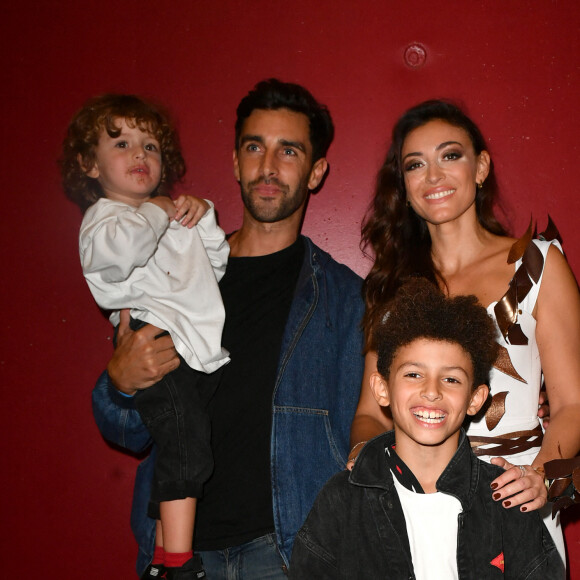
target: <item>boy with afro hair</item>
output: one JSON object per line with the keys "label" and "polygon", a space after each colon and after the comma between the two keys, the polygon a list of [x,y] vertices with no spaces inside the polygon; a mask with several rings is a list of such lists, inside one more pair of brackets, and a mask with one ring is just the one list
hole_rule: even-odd
{"label": "boy with afro hair", "polygon": [[563,579],[564,569],[553,542],[538,513],[507,510],[493,500],[490,485],[503,470],[477,459],[462,428],[465,417],[477,414],[488,399],[489,373],[497,355],[494,323],[474,296],[447,297],[425,279],[412,278],[403,285],[374,329],[378,358],[378,371],[371,376],[370,385],[378,404],[391,410],[395,429],[370,440],[359,454],[352,472],[344,471],[331,478],[320,493],[295,542],[289,577],[293,578],[473,579]]}

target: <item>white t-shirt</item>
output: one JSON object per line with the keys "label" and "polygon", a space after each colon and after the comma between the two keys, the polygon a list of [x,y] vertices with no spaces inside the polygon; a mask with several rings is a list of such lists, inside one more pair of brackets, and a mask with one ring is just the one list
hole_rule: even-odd
{"label": "white t-shirt", "polygon": [[394,484],[399,496],[405,518],[407,531],[415,575],[418,580],[458,580],[457,559],[457,548],[458,516],[462,510],[460,500],[450,495],[439,492],[428,494],[416,493],[406,488],[394,477]]}
{"label": "white t-shirt", "polygon": [[120,309],[131,308],[131,316],[169,331],[177,350],[191,368],[208,373],[213,372],[229,361],[228,352],[220,346],[225,314],[218,283],[225,272],[229,249],[223,230],[217,225],[213,204],[196,226],[190,229],[168,219],[167,213],[156,205],[146,202],[137,208],[112,200],[102,198],[86,211],[80,230],[79,247],[82,268],[90,289],[97,303],[101,308],[114,311],[109,318],[113,324],[118,325]]}

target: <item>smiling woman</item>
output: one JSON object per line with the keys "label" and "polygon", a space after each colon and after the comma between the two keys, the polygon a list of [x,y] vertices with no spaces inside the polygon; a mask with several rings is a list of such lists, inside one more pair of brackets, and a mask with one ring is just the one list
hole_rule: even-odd
{"label": "smiling woman", "polygon": [[405,140],[402,156],[407,201],[417,214],[431,224],[441,224],[465,212],[475,203],[476,191],[474,184],[483,184],[489,173],[490,158],[486,150],[476,155],[468,133],[460,127],[456,127],[440,120],[434,120],[412,131]]}
{"label": "smiling woman", "polygon": [[[369,378],[376,369],[373,332],[382,312],[406,278],[419,275],[450,295],[474,294],[496,320],[500,351],[490,380],[491,404],[470,422],[468,434],[479,458],[510,468],[493,482],[493,498],[507,508],[518,506],[521,511],[537,510],[546,504],[546,490],[540,472],[546,460],[575,456],[580,449],[580,426],[576,419],[580,409],[580,300],[577,285],[557,242],[532,240],[531,228],[521,240],[510,238],[492,213],[496,190],[492,163],[479,128],[456,106],[445,101],[427,101],[407,111],[395,124],[391,146],[378,176],[375,196],[363,227],[363,244],[372,248],[376,261],[364,284],[366,308],[364,323],[367,347],[366,365],[358,408],[351,431],[352,460],[363,442],[390,427],[390,418],[380,410],[369,389]],[[536,412],[543,373],[552,410],[549,429],[543,434]],[[547,514],[545,520],[565,561],[562,535],[558,522]],[[508,464],[495,456],[507,456]]]}

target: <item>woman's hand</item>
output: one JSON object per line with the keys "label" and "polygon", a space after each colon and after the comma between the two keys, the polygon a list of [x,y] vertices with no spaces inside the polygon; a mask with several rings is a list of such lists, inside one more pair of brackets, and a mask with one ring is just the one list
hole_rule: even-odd
{"label": "woman's hand", "polygon": [[536,510],[544,506],[547,501],[547,490],[544,482],[544,478],[529,465],[514,465],[501,457],[496,457],[491,460],[492,464],[502,467],[507,470],[490,484],[493,491],[492,496],[495,501],[502,501],[503,508],[511,508],[520,505],[520,511],[526,512]]}
{"label": "woman's hand", "polygon": [[346,465],[346,470],[352,471],[357,457],[360,452],[364,446],[368,441],[361,441],[353,446],[350,452]]}

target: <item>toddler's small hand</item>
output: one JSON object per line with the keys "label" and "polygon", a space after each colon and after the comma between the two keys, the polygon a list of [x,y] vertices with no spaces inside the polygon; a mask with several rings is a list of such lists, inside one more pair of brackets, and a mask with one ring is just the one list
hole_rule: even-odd
{"label": "toddler's small hand", "polygon": [[209,203],[203,199],[198,198],[191,196],[187,196],[181,195],[175,201],[176,213],[174,219],[184,226],[191,228],[195,226],[210,208]]}
{"label": "toddler's small hand", "polygon": [[148,201],[154,204],[161,208],[162,210],[166,212],[170,220],[175,218],[176,213],[176,209],[173,201],[170,197],[164,196],[159,196],[152,198]]}

